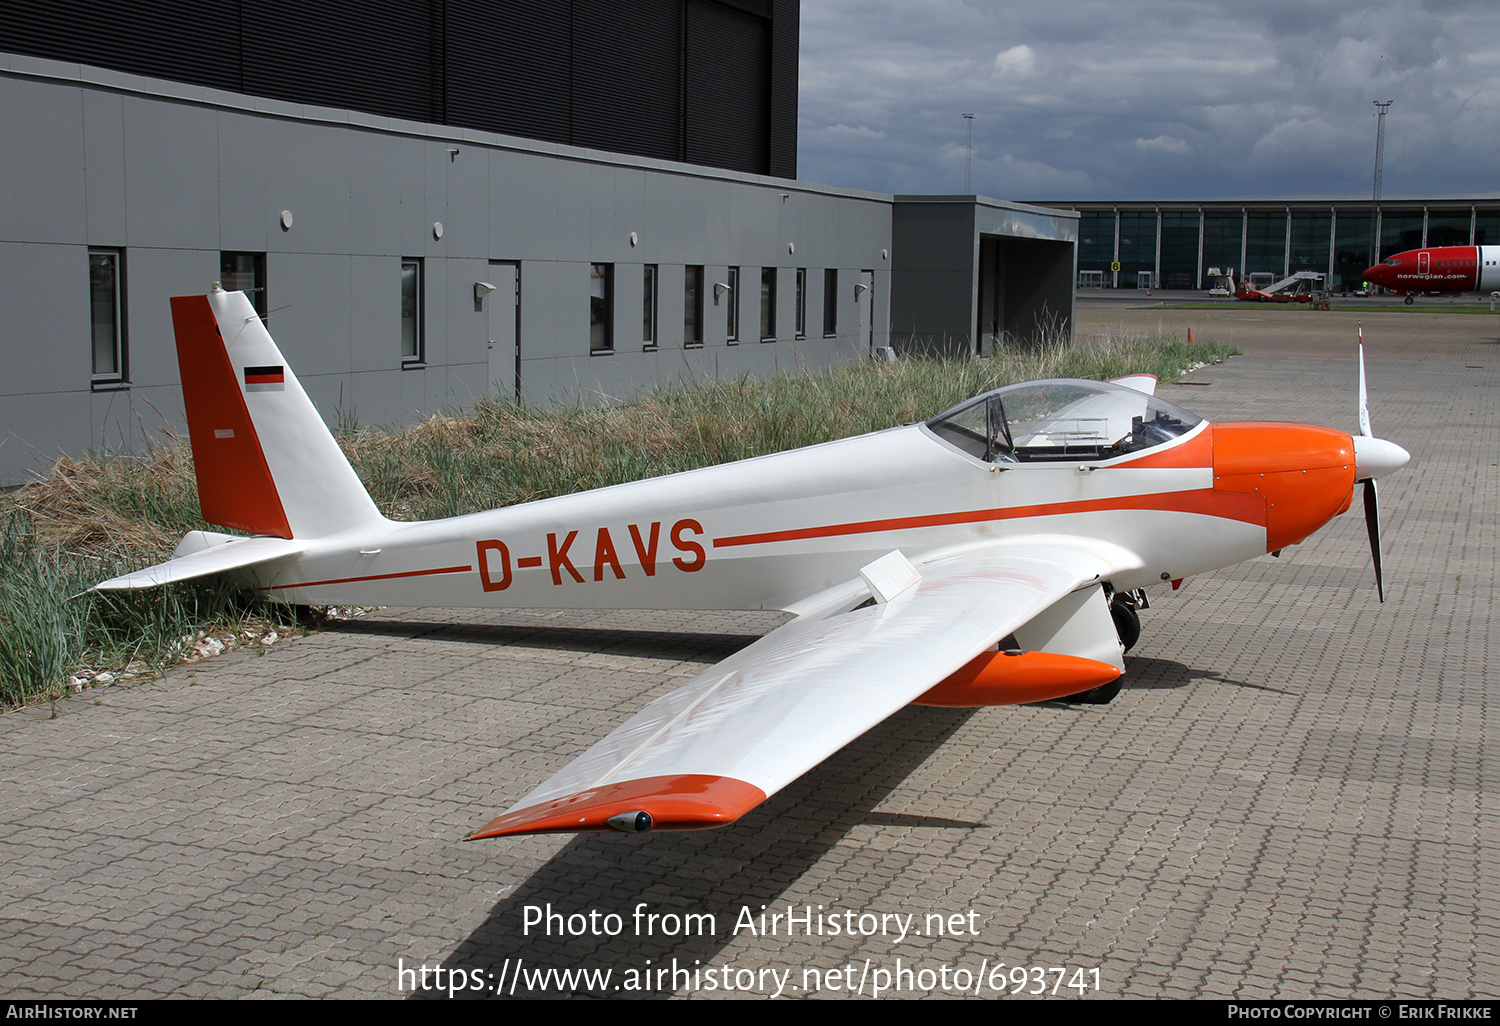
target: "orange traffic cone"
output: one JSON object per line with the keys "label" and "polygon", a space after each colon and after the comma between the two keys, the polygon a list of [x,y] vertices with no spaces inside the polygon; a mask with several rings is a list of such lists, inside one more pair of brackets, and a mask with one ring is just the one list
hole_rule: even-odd
{"label": "orange traffic cone", "polygon": [[1187,330],[1187,341],[1189,345],[1193,345],[1195,342],[1191,326],[1189,326]]}

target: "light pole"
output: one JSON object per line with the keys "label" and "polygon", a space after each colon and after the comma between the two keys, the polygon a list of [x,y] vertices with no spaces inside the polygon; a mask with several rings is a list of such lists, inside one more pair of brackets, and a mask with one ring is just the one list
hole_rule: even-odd
{"label": "light pole", "polygon": [[1394,101],[1372,101],[1377,108],[1377,134],[1374,166],[1371,220],[1371,266],[1379,262],[1379,204],[1382,192],[1384,120],[1388,109]]}
{"label": "light pole", "polygon": [[960,115],[966,120],[967,132],[964,190],[964,195],[972,194],[971,173],[972,153],[973,149],[972,132],[973,119],[976,116],[972,113],[964,113]]}

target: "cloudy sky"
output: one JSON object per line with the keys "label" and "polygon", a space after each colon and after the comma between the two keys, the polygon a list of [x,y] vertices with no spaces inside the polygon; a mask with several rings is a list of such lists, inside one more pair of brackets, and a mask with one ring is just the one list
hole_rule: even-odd
{"label": "cloudy sky", "polygon": [[806,180],[893,193],[957,193],[963,190],[966,140],[963,112],[973,112],[973,192],[1006,199],[1070,199],[1365,198],[1371,195],[1375,138],[1374,100],[1394,100],[1386,121],[1384,193],[1387,198],[1500,196],[1500,3],[1495,0],[1399,0],[1366,4],[1320,0],[802,0],[798,176]]}

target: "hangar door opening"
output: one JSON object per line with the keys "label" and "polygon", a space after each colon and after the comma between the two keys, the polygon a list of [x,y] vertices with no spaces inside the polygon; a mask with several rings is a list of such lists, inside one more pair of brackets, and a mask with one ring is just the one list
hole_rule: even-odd
{"label": "hangar door opening", "polygon": [[490,395],[521,401],[520,361],[520,276],[518,262],[491,261],[489,265],[489,281],[496,289],[486,297],[488,332],[488,389]]}
{"label": "hangar door opening", "polygon": [[1059,335],[1064,342],[1072,338],[1070,320],[1073,303],[1074,243],[981,234],[979,244],[977,312],[974,353],[990,352],[1007,344],[1036,344]]}

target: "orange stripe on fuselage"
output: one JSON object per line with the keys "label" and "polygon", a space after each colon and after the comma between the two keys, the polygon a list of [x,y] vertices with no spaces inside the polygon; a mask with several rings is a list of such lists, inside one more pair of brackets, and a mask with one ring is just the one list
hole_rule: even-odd
{"label": "orange stripe on fuselage", "polygon": [[968,511],[867,521],[718,538],[711,543],[717,548],[934,527],[1094,512],[1137,510],[1155,510],[1201,514],[1263,526],[1265,522],[1265,501],[1253,496],[1207,489],[1192,490]]}
{"label": "orange stripe on fuselage", "polygon": [[[1113,510],[1165,510],[1205,514],[1264,526],[1265,518],[1263,505],[1232,499],[1205,489],[990,509],[868,521],[714,539],[715,548],[939,526]],[[1212,424],[1182,442],[1120,463],[1104,465],[1100,469],[1206,469],[1212,466],[1214,450]]]}
{"label": "orange stripe on fuselage", "polygon": [[337,579],[333,579],[268,586],[259,590],[273,590],[294,589],[382,580],[468,572],[474,570],[472,565],[450,567],[401,572]]}

